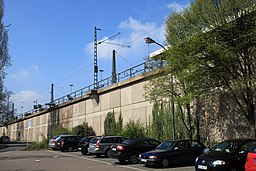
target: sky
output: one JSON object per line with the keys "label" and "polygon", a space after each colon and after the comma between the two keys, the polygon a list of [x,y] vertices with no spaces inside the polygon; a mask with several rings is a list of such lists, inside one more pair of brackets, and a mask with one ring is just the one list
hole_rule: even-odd
{"label": "sky", "polygon": [[54,98],[56,99],[87,86],[93,84],[94,74],[93,68],[94,64],[93,43],[94,45],[94,26],[102,30],[97,30],[97,43],[114,36],[106,42],[108,42],[125,46],[115,45],[104,43],[98,45],[98,68],[104,71],[98,74],[98,79],[110,77],[112,70],[112,51],[116,49],[116,63],[117,73],[142,63],[147,55],[161,48],[155,44],[146,44],[143,38],[148,37],[152,38],[157,42],[163,45],[167,45],[165,37],[165,22],[167,17],[173,12],[180,11],[189,5],[189,0],[130,0],[128,1],[120,0],[23,0],[5,0],[4,25],[12,24],[8,27],[9,39],[9,51],[12,65],[5,70],[7,74],[4,83],[6,88],[14,93],[9,98],[14,103],[17,114],[31,110],[36,100],[38,104],[44,104],[50,102],[50,96],[51,84],[54,84]]}

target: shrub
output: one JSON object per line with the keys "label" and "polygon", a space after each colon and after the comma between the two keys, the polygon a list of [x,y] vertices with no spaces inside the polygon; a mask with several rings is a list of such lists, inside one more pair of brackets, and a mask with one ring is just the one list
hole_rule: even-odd
{"label": "shrub", "polygon": [[41,142],[33,142],[27,146],[24,150],[30,151],[28,150],[37,150],[48,149],[48,141],[43,135],[43,141]]}
{"label": "shrub", "polygon": [[75,127],[72,129],[72,133],[75,135],[86,136],[92,136],[96,135],[95,132],[91,126],[90,125],[89,127],[87,122],[85,122],[81,125],[79,125]]}
{"label": "shrub", "polygon": [[130,120],[125,126],[121,134],[126,137],[133,138],[145,137],[146,135],[146,130],[143,126],[143,124],[138,121],[136,122],[132,120]]}
{"label": "shrub", "polygon": [[55,136],[61,135],[72,134],[72,133],[68,128],[64,127],[61,125],[59,125],[56,129],[54,133],[52,134]]}

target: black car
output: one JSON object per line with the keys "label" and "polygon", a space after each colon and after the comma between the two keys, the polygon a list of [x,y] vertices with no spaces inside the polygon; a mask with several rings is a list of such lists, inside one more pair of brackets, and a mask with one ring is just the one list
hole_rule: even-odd
{"label": "black car", "polygon": [[5,143],[10,143],[10,137],[8,136],[1,136],[0,139],[0,143],[4,144]]}
{"label": "black car", "polygon": [[122,143],[125,139],[126,141],[127,137],[119,136],[103,136],[99,137],[96,137],[91,140],[89,144],[88,151],[91,154],[96,155],[96,157],[100,157],[101,155],[105,155],[105,157],[108,157],[108,152],[109,152],[112,145],[115,144]]}
{"label": "black car", "polygon": [[203,150],[206,149],[206,146],[199,142],[194,140],[168,140],[163,142],[154,150],[143,153],[139,155],[139,158],[141,162],[148,166],[153,166],[168,167],[171,163],[172,165],[183,164],[193,164],[196,158],[203,153]]}
{"label": "black car", "polygon": [[205,152],[196,159],[195,166],[195,170],[198,171],[206,170],[217,171],[243,171],[245,165],[247,153],[252,149],[256,141],[255,139],[233,139],[229,140],[223,141],[214,146],[206,152]]}
{"label": "black car", "polygon": [[78,148],[79,141],[83,138],[83,136],[71,135],[72,136],[67,136],[63,137],[60,141],[60,149],[62,152],[66,151],[70,151],[77,150]]}
{"label": "black car", "polygon": [[133,164],[138,163],[139,160],[138,159],[139,154],[141,153],[155,149],[160,143],[160,142],[154,139],[148,138],[137,138],[133,139],[128,139],[124,141],[120,144],[113,145],[108,153],[109,157],[116,159],[121,162],[126,162],[124,161],[128,160],[128,162]]}
{"label": "black car", "polygon": [[93,137],[86,137],[82,138],[79,142],[78,146],[78,150],[80,150],[83,155],[84,155],[88,153],[89,142],[90,144],[91,139],[95,138]]}

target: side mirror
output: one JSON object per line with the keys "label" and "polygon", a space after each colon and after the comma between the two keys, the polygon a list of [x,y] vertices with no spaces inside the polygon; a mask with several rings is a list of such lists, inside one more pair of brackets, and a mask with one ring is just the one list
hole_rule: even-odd
{"label": "side mirror", "polygon": [[247,152],[245,151],[240,151],[239,154],[247,154]]}
{"label": "side mirror", "polygon": [[179,147],[174,147],[174,151],[175,151],[179,150]]}
{"label": "side mirror", "polygon": [[204,154],[207,154],[209,152],[209,148],[205,148],[203,151]]}

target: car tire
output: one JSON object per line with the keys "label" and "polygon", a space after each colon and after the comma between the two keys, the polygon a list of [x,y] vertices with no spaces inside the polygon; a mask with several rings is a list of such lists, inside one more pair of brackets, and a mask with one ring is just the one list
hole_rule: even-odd
{"label": "car tire", "polygon": [[111,149],[106,149],[104,153],[105,157],[109,157],[108,154],[108,153],[110,150]]}
{"label": "car tire", "polygon": [[138,163],[139,160],[137,155],[135,154],[131,154],[129,157],[129,163],[134,164]]}
{"label": "car tire", "polygon": [[88,150],[85,148],[82,148],[81,152],[84,156],[85,155],[88,153]]}
{"label": "car tire", "polygon": [[72,146],[68,146],[67,149],[68,152],[74,151],[73,150]]}
{"label": "car tire", "polygon": [[118,159],[118,160],[121,164],[125,163],[125,160]]}
{"label": "car tire", "polygon": [[168,159],[166,158],[162,159],[162,162],[161,163],[163,168],[167,168],[169,165],[170,164]]}
{"label": "car tire", "polygon": [[228,171],[237,171],[237,169],[235,168],[229,168]]}

